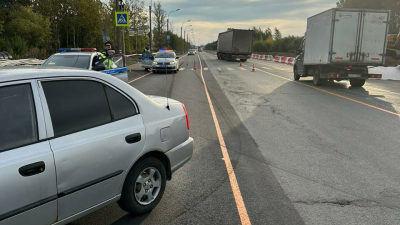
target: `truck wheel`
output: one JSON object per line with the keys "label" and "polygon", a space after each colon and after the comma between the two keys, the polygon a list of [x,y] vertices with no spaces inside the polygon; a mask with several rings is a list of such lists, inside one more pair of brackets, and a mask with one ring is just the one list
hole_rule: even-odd
{"label": "truck wheel", "polygon": [[361,87],[365,84],[366,80],[364,79],[350,79],[350,83],[352,87]]}
{"label": "truck wheel", "polygon": [[323,84],[323,80],[320,77],[320,69],[318,68],[314,70],[313,78],[313,82],[315,86],[321,86]]}
{"label": "truck wheel", "polygon": [[140,215],[149,212],[157,206],[163,195],[166,185],[166,170],[163,164],[159,159],[152,157],[147,157],[137,161],[127,176],[122,191],[121,198],[118,202],[118,205],[125,211],[135,215]]}
{"label": "truck wheel", "polygon": [[294,80],[296,81],[300,80],[300,74],[299,76],[297,68],[295,65],[294,70]]}

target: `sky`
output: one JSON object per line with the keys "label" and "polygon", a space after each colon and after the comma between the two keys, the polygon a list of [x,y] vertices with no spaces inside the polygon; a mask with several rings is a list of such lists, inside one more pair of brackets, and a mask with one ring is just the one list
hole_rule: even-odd
{"label": "sky", "polygon": [[[217,40],[218,33],[226,31],[227,28],[244,29],[248,29],[254,26],[259,27],[264,30],[269,27],[273,30],[275,26],[280,30],[283,36],[293,35],[300,36],[304,35],[306,28],[306,24],[307,18],[324,11],[336,7],[337,0],[159,0],[167,13],[179,8],[181,11],[172,12],[169,18],[176,34],[180,35],[181,26],[184,21],[191,20],[191,22],[185,23],[184,26],[193,25],[186,30],[193,28],[194,35],[194,42],[198,45],[205,44]],[[146,7],[150,6],[150,0],[144,0]],[[191,41],[193,38],[189,36]],[[153,0],[153,3],[157,1]]]}
{"label": "sky", "polygon": [[[197,45],[202,44],[206,44],[217,39],[218,33],[226,31],[229,27],[237,29],[247,29],[254,26],[259,27],[264,30],[269,27],[273,30],[274,26],[280,30],[283,36],[294,35],[303,36],[306,30],[306,24],[307,18],[324,11],[336,7],[337,0],[160,0],[160,1],[167,13],[179,8],[181,10],[170,14],[170,20],[173,24],[175,33],[180,34],[180,29],[183,21],[191,20],[191,22],[185,23],[184,26],[193,25],[188,30],[193,27],[194,36],[194,40]],[[151,1],[145,0],[145,5],[149,5]]]}

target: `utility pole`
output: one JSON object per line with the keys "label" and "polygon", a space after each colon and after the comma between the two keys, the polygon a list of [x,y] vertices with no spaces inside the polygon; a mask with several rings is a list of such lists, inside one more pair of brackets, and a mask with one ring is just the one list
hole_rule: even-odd
{"label": "utility pole", "polygon": [[[115,49],[117,54],[118,54],[121,46],[120,34],[121,32],[120,27],[116,27],[116,44]],[[120,10],[120,1],[122,4],[122,0],[115,0],[116,7],[115,10],[117,12],[121,11]]]}
{"label": "utility pole", "polygon": [[153,20],[151,20],[152,14],[151,16],[152,8],[152,0],[151,3],[149,7],[149,15],[150,25],[150,29],[149,42],[150,52],[152,52],[152,25],[151,21]]}

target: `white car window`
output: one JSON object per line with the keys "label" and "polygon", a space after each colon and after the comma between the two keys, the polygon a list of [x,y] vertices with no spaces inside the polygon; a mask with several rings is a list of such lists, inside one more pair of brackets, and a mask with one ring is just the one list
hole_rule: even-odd
{"label": "white car window", "polygon": [[38,140],[38,136],[36,116],[31,86],[28,83],[19,85],[0,87],[0,152],[7,149],[25,145],[34,142]]}

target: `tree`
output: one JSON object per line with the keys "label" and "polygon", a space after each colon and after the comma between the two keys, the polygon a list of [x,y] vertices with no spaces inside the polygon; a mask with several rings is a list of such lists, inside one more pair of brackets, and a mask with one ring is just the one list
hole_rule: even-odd
{"label": "tree", "polygon": [[217,42],[219,41],[216,41],[209,43],[205,45],[204,49],[206,50],[210,50],[214,51],[217,50]]}
{"label": "tree", "polygon": [[166,18],[166,13],[162,6],[160,2],[156,2],[158,3],[154,3],[154,11],[153,9],[154,17],[154,32],[153,30],[154,36],[154,45],[156,49],[160,49],[164,47],[162,46],[165,46],[165,35],[164,30],[165,32]]}
{"label": "tree", "polygon": [[278,28],[275,27],[274,30],[274,39],[277,40],[281,39],[282,37],[282,35]]}
{"label": "tree", "polygon": [[[130,25],[129,29],[135,32],[139,30],[143,31],[146,35],[149,31],[149,27],[147,23],[148,19],[147,15],[144,11],[145,7],[144,6],[144,2],[139,0],[126,0],[125,2],[127,11],[129,12],[130,21]],[[141,52],[141,51],[145,46],[148,42],[148,38],[147,35],[139,36],[137,37],[138,41],[137,39],[138,44],[137,45],[138,49],[136,49],[136,34],[133,38],[128,36],[127,31],[126,33],[126,37],[125,37],[127,49],[128,52]]]}
{"label": "tree", "polygon": [[50,22],[48,19],[37,13],[33,12],[31,8],[23,6],[20,6],[19,9],[11,12],[9,17],[9,21],[10,22],[6,23],[5,30],[9,35],[22,37],[28,42],[29,46],[37,47],[40,46],[45,46],[49,43],[50,39],[51,30],[50,29]]}
{"label": "tree", "polygon": [[0,33],[1,35],[3,31],[3,27],[4,21],[0,21]]}
{"label": "tree", "polygon": [[398,33],[400,29],[400,1],[398,0],[382,0],[378,1],[374,0],[340,0],[337,4],[338,9],[339,8],[351,8],[370,9],[391,10],[390,26],[389,32],[392,33]]}

